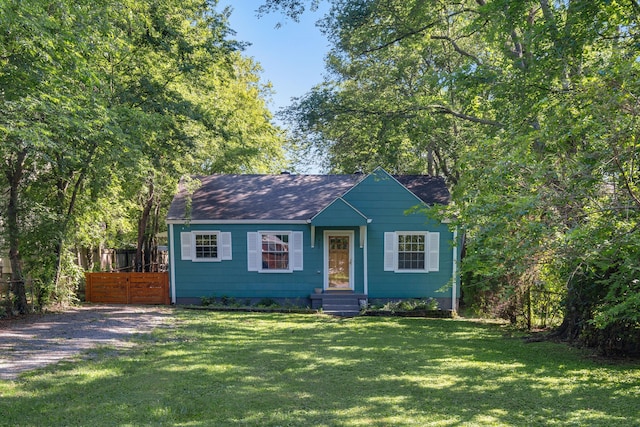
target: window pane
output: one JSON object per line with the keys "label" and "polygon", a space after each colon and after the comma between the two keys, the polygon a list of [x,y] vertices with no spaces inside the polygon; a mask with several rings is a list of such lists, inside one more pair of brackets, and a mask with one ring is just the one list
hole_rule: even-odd
{"label": "window pane", "polygon": [[289,234],[262,234],[262,268],[266,270],[289,270]]}
{"label": "window pane", "polygon": [[424,270],[426,257],[425,250],[425,234],[406,234],[404,235],[398,235],[398,270]]}
{"label": "window pane", "polygon": [[203,259],[214,258],[212,259],[218,258],[217,234],[197,234],[195,237],[195,257]]}

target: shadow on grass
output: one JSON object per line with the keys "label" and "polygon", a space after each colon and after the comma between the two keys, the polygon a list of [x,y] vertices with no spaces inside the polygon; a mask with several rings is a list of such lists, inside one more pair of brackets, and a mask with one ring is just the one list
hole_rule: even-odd
{"label": "shadow on grass", "polygon": [[579,351],[552,343],[530,343],[506,336],[499,326],[465,321],[405,318],[359,318],[340,320],[323,316],[201,312],[180,314],[184,320],[176,331],[161,330],[147,337],[140,350],[113,355],[112,350],[95,356],[95,360],[63,364],[49,370],[30,374],[1,397],[0,411],[8,425],[108,425],[296,425],[356,426],[417,425],[459,426],[468,425],[640,425],[640,376],[637,365],[603,365],[585,358]]}

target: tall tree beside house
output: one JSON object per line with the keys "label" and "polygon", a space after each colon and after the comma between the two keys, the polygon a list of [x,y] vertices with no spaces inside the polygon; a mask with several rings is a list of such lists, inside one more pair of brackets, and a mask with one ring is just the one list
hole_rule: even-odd
{"label": "tall tree beside house", "polygon": [[637,27],[638,11],[633,2],[518,2],[489,2],[479,10],[493,18],[484,28],[491,37],[504,43],[498,36],[509,34],[510,45],[503,50],[499,68],[508,70],[493,82],[505,103],[498,119],[505,124],[505,133],[498,139],[484,141],[486,154],[469,153],[470,167],[462,172],[465,180],[459,189],[461,217],[475,227],[471,252],[481,256],[469,258],[469,268],[477,267],[481,262],[493,268],[484,277],[476,276],[473,283],[481,288],[483,281],[498,290],[506,282],[511,284],[506,290],[512,301],[547,283],[550,289],[564,287],[564,321],[557,333],[569,339],[578,339],[601,348],[605,352],[640,351],[640,325],[635,308],[639,289],[635,284],[634,262],[629,256],[636,251],[626,244],[630,235],[635,237],[640,212],[636,203],[636,176],[638,98]]}
{"label": "tall tree beside house", "polygon": [[[50,242],[59,240],[55,227],[65,223],[61,195],[68,190],[77,196],[87,167],[90,163],[95,140],[85,137],[100,128],[100,122],[104,123],[104,117],[99,109],[93,107],[94,101],[89,89],[95,82],[80,54],[89,48],[86,44],[79,43],[75,31],[83,27],[82,18],[67,14],[66,5],[35,1],[25,4],[10,1],[0,5],[0,12],[3,29],[1,46],[2,68],[0,72],[2,108],[0,131],[4,188],[8,188],[9,198],[2,215],[8,227],[3,230],[12,269],[11,288],[15,296],[15,309],[20,312],[27,311],[22,261],[29,250],[39,250],[46,255],[55,248]],[[46,195],[38,185],[44,176],[47,181],[57,173],[65,173],[50,182],[51,188]],[[69,176],[65,169],[72,164],[77,165],[76,174]],[[28,236],[40,235],[38,245],[27,242]],[[41,259],[37,265],[48,264],[48,259]]]}
{"label": "tall tree beside house", "polygon": [[[638,55],[640,4],[614,1],[481,0],[428,2],[387,0],[331,1],[332,10],[322,23],[334,46],[327,63],[332,77],[297,102],[287,114],[297,124],[298,136],[309,147],[327,154],[329,166],[335,170],[368,169],[370,158],[392,170],[429,171],[447,176],[454,189],[452,211],[468,232],[466,259],[462,266],[466,279],[465,294],[471,304],[498,307],[503,316],[530,324],[534,315],[540,317],[557,291],[564,305],[563,322],[556,334],[616,352],[640,351],[639,280],[637,269],[639,215],[638,194],[638,156],[639,66]],[[266,0],[263,11],[279,9],[295,17],[314,1]]]}
{"label": "tall tree beside house", "polygon": [[[153,218],[168,201],[181,174],[207,170],[222,157],[257,170],[282,161],[280,134],[270,125],[264,102],[265,88],[258,83],[253,65],[237,53],[240,45],[230,40],[225,15],[214,11],[215,2],[165,0],[160,2],[139,0],[124,3],[63,1],[54,3],[37,1],[29,2],[6,1],[0,5],[0,87],[0,110],[0,142],[2,185],[10,194],[1,212],[3,239],[13,267],[11,310],[25,312],[27,307],[23,268],[35,284],[37,305],[70,294],[69,288],[77,283],[69,249],[82,242],[100,246],[104,237],[114,241],[133,228],[122,221],[120,215],[129,214],[140,230],[139,247],[155,234],[152,230]],[[222,117],[235,119],[244,115],[262,118],[246,125],[245,133],[227,144],[226,136],[230,131]],[[233,109],[218,100],[237,96]],[[139,209],[130,203],[138,201]]]}
{"label": "tall tree beside house", "polygon": [[259,83],[255,66],[252,61],[241,57],[236,50],[239,46],[226,39],[228,32],[224,15],[215,14],[201,1],[152,4],[149,11],[153,28],[152,37],[146,37],[146,26],[138,27],[139,34],[131,38],[133,45],[129,50],[150,53],[135,60],[120,61],[119,55],[128,55],[120,50],[115,52],[108,68],[118,70],[117,76],[123,79],[116,82],[117,92],[113,94],[114,104],[121,104],[125,109],[134,108],[136,114],[124,132],[144,142],[133,145],[132,158],[119,161],[119,168],[127,169],[133,178],[127,192],[139,202],[135,267],[139,272],[148,269],[150,253],[170,199],[181,174],[208,171],[225,172],[234,169],[247,171],[272,170],[282,164],[282,138],[269,121],[270,116],[263,98],[268,90]]}

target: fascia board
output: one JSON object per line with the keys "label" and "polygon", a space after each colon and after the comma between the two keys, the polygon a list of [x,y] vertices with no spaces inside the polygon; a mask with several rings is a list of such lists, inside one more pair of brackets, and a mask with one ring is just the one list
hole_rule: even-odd
{"label": "fascia board", "polygon": [[330,203],[324,208],[310,219],[310,223],[313,223],[314,219],[316,218],[331,207],[332,206],[339,201],[343,202],[346,205],[358,215],[360,216],[368,222],[366,223],[371,223],[371,220],[356,208],[347,201],[346,201],[342,196],[337,198]]}
{"label": "fascia board", "polygon": [[254,224],[258,225],[269,224],[283,225],[290,224],[297,225],[304,224],[308,224],[308,220],[276,220],[278,219],[270,220],[186,220],[170,219],[165,222],[168,224],[220,224],[239,225]]}

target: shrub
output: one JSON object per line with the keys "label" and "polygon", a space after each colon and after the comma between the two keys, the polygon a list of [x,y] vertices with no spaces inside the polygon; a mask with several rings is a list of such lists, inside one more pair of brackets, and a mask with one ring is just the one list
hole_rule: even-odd
{"label": "shrub", "polygon": [[[381,306],[379,309],[383,311],[389,311],[393,313],[399,311],[405,312],[410,311],[434,311],[439,309],[438,301],[432,298],[428,298],[426,299],[409,299],[397,301],[390,301]],[[372,306],[372,309],[376,309],[377,306]]]}
{"label": "shrub", "polygon": [[216,303],[216,299],[214,296],[208,297],[203,297],[205,296],[201,297],[201,305],[206,306],[214,305]]}
{"label": "shrub", "polygon": [[231,297],[224,295],[220,298],[220,303],[224,306],[239,306],[240,304],[236,301],[235,297]]}
{"label": "shrub", "polygon": [[262,298],[256,305],[257,307],[268,308],[272,308],[279,307],[279,305],[274,299],[270,298]]}

